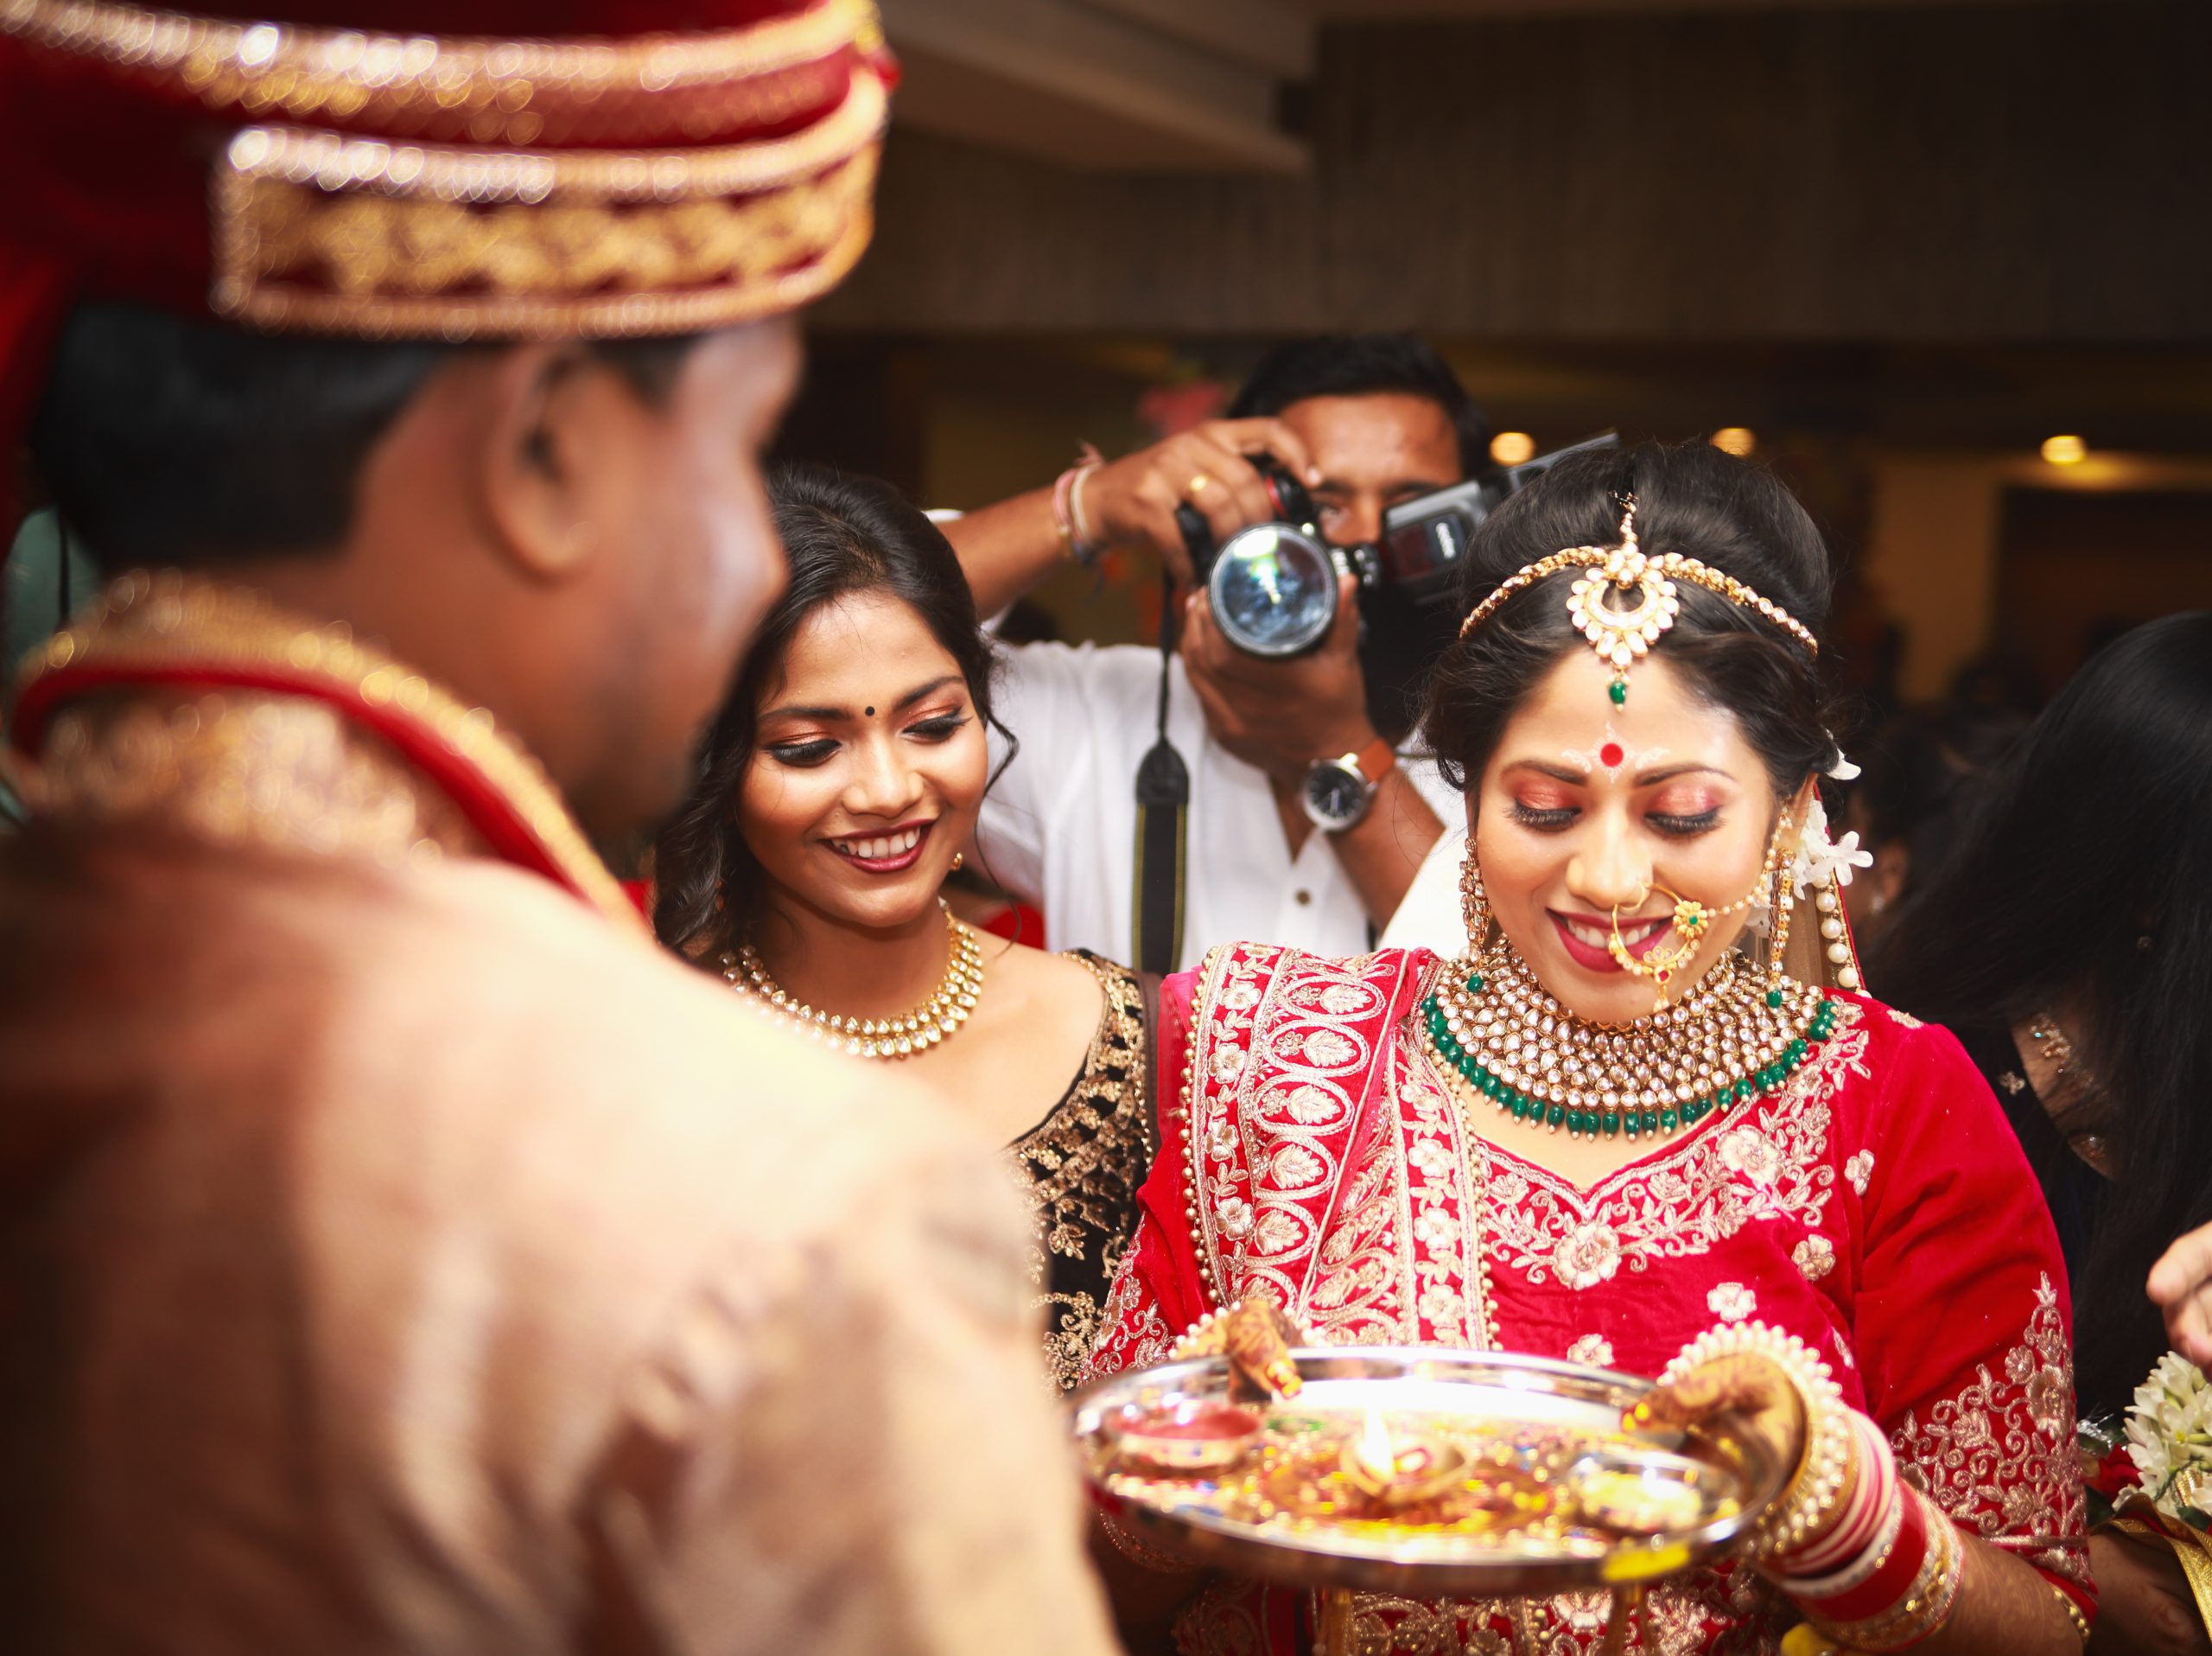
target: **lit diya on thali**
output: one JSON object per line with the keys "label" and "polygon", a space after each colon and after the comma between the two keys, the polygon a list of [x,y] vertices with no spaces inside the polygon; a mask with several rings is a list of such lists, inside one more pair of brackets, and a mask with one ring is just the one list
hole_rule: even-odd
{"label": "lit diya on thali", "polygon": [[1193,1564],[1320,1589],[1342,1617],[1351,1589],[1428,1596],[1525,1595],[1611,1587],[1627,1590],[1727,1551],[1782,1488],[1784,1470],[1669,1433],[1631,1430],[1624,1421],[1650,1384],[1608,1372],[1491,1352],[1306,1347],[1278,1309],[1256,1300],[1204,1322],[1164,1366],[1101,1381],[1077,1401],[1075,1424],[1099,1503],[1140,1540],[1166,1544]]}

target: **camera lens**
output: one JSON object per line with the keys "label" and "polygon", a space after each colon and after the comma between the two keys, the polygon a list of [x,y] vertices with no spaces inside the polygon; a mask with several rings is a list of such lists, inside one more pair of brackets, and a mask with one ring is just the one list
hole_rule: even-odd
{"label": "camera lens", "polygon": [[1269,657],[1292,656],[1313,646],[1331,627],[1337,608],[1337,566],[1326,545],[1303,531],[1284,524],[1262,524],[1240,531],[1222,549],[1209,581],[1211,607],[1217,624],[1233,644],[1248,653]]}

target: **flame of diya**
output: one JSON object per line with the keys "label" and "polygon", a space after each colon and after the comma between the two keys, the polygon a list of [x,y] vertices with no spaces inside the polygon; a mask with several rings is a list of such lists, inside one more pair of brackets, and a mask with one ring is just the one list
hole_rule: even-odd
{"label": "flame of diya", "polygon": [[1438,1497],[1466,1477],[1471,1465],[1466,1452],[1433,1435],[1421,1433],[1393,1435],[1382,1412],[1371,1406],[1366,1410],[1361,1431],[1346,1440],[1338,1461],[1344,1474],[1362,1493],[1389,1507],[1402,1506]]}

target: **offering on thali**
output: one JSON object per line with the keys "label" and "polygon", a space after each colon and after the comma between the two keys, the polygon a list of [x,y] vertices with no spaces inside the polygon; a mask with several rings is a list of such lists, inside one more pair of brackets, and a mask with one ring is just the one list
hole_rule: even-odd
{"label": "offering on thali", "polygon": [[1587,1553],[1622,1537],[1639,1538],[1735,1515],[1741,1505],[1733,1478],[1704,1462],[1624,1437],[1608,1441],[1582,1430],[1491,1418],[1395,1418],[1372,1404],[1352,1415],[1294,1405],[1268,1411],[1189,1401],[1119,1411],[1101,1434],[1092,1473],[1101,1489],[1124,1500],[1259,1526],[1384,1538],[1457,1534],[1471,1541],[1514,1536],[1523,1547]]}
{"label": "offering on thali", "polygon": [[1650,1384],[1621,1374],[1503,1353],[1409,1348],[1299,1347],[1226,1319],[1174,1362],[1102,1381],[1077,1400],[1075,1424],[1097,1497],[1122,1525],[1200,1562],[1298,1585],[1389,1590],[1421,1595],[1560,1591],[1649,1581],[1726,1551],[1781,1489],[1784,1469],[1748,1462],[1674,1433],[1629,1430],[1623,1419]]}
{"label": "offering on thali", "polygon": [[1113,1426],[1115,1449],[1127,1462],[1160,1474],[1226,1469],[1244,1459],[1266,1430],[1265,1417],[1255,1411],[1225,1402],[1185,1402],[1147,1407],[1130,1406],[1116,1417]]}

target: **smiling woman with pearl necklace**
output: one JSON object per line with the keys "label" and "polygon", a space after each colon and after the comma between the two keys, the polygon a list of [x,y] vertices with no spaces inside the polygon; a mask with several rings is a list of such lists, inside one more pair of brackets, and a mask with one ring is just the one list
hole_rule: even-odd
{"label": "smiling woman with pearl necklace", "polygon": [[[1651,1613],[1667,1651],[1966,1651],[2078,1656],[2090,1609],[2062,1264],[2047,1211],[1988,1092],[1953,1038],[1863,997],[1834,890],[1853,853],[1827,844],[1815,781],[1841,765],[1818,664],[1831,572],[1817,530],[1770,474],[1698,444],[1570,459],[1504,505],[1476,534],[1462,564],[1466,624],[1433,672],[1423,735],[1466,810],[1465,953],[1448,961],[1418,948],[1334,961],[1259,944],[1230,945],[1162,986],[1161,1073],[1182,1077],[1093,1369],[1103,1374],[1156,1360],[1198,1318],[1256,1293],[1270,1297],[1326,1344],[1491,1347],[1662,1377],[1649,1417],[1675,1426],[1727,1414],[1798,1473],[1739,1557],[1656,1589]],[[1125,1634],[1174,1624],[1182,1647],[1297,1651],[1313,1636],[1307,1608],[1266,1585],[1179,1571],[1154,1550],[1117,1568]],[[1353,1647],[1376,1652],[1594,1650],[1608,1629],[1584,1601],[1429,1604],[1356,1595]]]}
{"label": "smiling woman with pearl necklace", "polygon": [[655,848],[656,923],[659,936],[780,1026],[861,1060],[897,1062],[1002,1145],[1028,1190],[1039,1227],[1033,1265],[1046,1319],[1046,1367],[1062,1385],[1072,1382],[1135,1224],[1134,1195],[1154,1146],[1147,983],[1121,967],[1084,954],[1058,955],[980,935],[948,909],[939,890],[963,860],[989,779],[992,656],[956,557],[936,527],[884,483],[794,468],[771,481],[771,505],[791,563],[791,584],[765,625],[704,747],[699,782]]}

